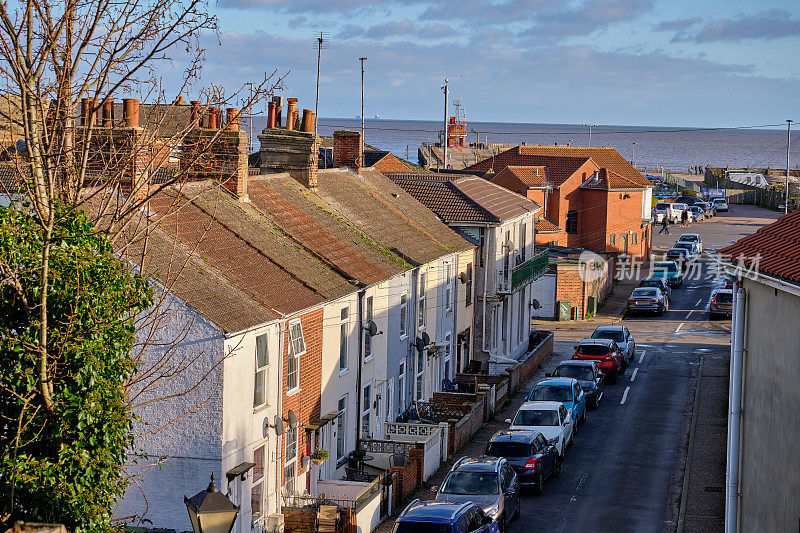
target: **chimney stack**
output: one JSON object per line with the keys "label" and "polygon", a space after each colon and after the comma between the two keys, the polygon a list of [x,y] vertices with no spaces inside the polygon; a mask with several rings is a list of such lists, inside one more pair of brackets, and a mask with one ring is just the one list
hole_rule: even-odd
{"label": "chimney stack", "polygon": [[334,166],[339,167],[348,167],[360,174],[363,161],[363,155],[361,137],[361,133],[357,131],[340,130],[334,132],[334,145],[333,152]]}
{"label": "chimney stack", "polygon": [[191,101],[190,118],[190,129],[198,128],[200,120],[200,111],[201,101]]}
{"label": "chimney stack", "polygon": [[272,129],[276,127],[276,104],[273,100],[268,103],[267,127],[267,128]]}
{"label": "chimney stack", "polygon": [[139,127],[139,99],[127,98],[129,99],[123,99],[123,120],[126,127]]}
{"label": "chimney stack", "polygon": [[275,127],[281,127],[282,121],[282,109],[283,105],[284,97],[280,96],[273,96],[272,100],[275,104],[276,113],[275,116]]}
{"label": "chimney stack", "polygon": [[314,112],[309,109],[303,109],[303,115],[301,131],[308,133],[314,133],[315,117]]}
{"label": "chimney stack", "polygon": [[226,126],[228,130],[239,130],[239,122],[240,118],[239,114],[239,110],[235,108],[226,108]]}
{"label": "chimney stack", "polygon": [[296,104],[298,100],[297,98],[287,98],[287,107],[286,130],[294,130]]}
{"label": "chimney stack", "polygon": [[96,122],[97,115],[95,110],[93,110],[96,104],[96,99],[88,97],[82,99],[81,115],[82,121],[82,125],[96,125],[97,121]]}
{"label": "chimney stack", "polygon": [[110,128],[114,126],[114,98],[107,98],[103,103],[102,110],[103,126]]}
{"label": "chimney stack", "polygon": [[213,129],[219,129],[220,108],[213,107],[209,109],[209,121],[208,128]]}

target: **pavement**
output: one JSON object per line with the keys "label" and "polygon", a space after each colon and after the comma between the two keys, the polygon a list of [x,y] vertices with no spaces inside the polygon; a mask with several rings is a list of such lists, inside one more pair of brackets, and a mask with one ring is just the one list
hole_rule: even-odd
{"label": "pavement", "polygon": [[[495,419],[486,423],[456,456],[481,454],[491,434],[507,426],[501,421],[512,416],[534,384],[572,354],[574,344],[588,335],[599,324],[622,323],[630,329],[637,343],[635,358],[616,385],[609,385],[598,409],[590,412],[564,462],[560,477],[546,481],[542,497],[523,493],[521,517],[508,527],[508,533],[526,533],[531,529],[549,531],[696,531],[711,532],[723,530],[728,363],[730,348],[730,321],[708,319],[705,308],[713,288],[718,285],[713,261],[706,256],[695,276],[673,292],[671,307],[662,317],[643,316],[621,317],[625,301],[636,280],[621,280],[596,317],[586,321],[544,322],[537,326],[555,331],[554,352]],[[653,250],[666,250],[683,232],[700,233],[706,251],[714,251],[774,220],[779,214],[752,206],[733,205],[730,212],[685,228],[673,227],[671,236],[655,236]],[[439,485],[449,470],[452,460],[430,479],[427,485]],[[413,496],[428,500],[435,495],[425,486]],[[388,519],[379,530],[387,533],[395,521]]]}

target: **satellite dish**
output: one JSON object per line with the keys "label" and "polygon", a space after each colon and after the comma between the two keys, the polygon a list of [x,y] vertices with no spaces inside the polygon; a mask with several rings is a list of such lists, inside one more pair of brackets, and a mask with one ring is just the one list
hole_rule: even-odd
{"label": "satellite dish", "polygon": [[430,336],[426,333],[428,332],[423,332],[421,336],[423,343],[423,347],[428,345],[431,343]]}
{"label": "satellite dish", "polygon": [[297,427],[298,425],[298,419],[296,414],[291,408],[288,412],[288,417],[289,427],[293,429]]}
{"label": "satellite dish", "polygon": [[425,344],[422,338],[417,337],[415,341],[415,346],[418,351],[421,352],[424,350]]}
{"label": "satellite dish", "polygon": [[537,299],[533,299],[531,303],[532,306],[534,310],[537,310],[541,308],[541,304],[540,303]]}
{"label": "satellite dish", "polygon": [[460,280],[462,284],[466,284],[468,280],[466,272],[463,272],[459,273],[459,280]]}
{"label": "satellite dish", "polygon": [[376,336],[378,333],[378,329],[376,323],[372,320],[368,320],[365,325],[364,328],[370,335],[371,336]]}
{"label": "satellite dish", "polygon": [[280,436],[284,433],[285,427],[284,429],[284,424],[282,418],[278,415],[276,413],[274,420],[274,427],[276,435]]}

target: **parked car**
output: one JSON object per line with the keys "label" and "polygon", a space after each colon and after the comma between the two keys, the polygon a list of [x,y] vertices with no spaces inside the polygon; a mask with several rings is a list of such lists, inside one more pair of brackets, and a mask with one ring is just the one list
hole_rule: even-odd
{"label": "parked car", "polygon": [[667,260],[676,262],[679,266],[681,270],[685,270],[688,262],[690,261],[690,254],[688,250],[678,247],[680,248],[672,248],[666,252],[665,257],[666,261]]}
{"label": "parked car", "polygon": [[587,407],[591,409],[596,409],[604,394],[604,390],[605,380],[602,372],[595,361],[583,360],[567,360],[561,362],[556,368],[552,374],[547,373],[546,376],[575,378],[577,380],[586,396]]}
{"label": "parked car", "polygon": [[634,289],[629,298],[627,304],[627,313],[642,312],[653,312],[661,316],[668,308],[668,302],[666,296],[658,288],[645,287],[647,288],[638,288]]}
{"label": "parked car", "polygon": [[456,503],[433,501],[422,501],[415,499],[402,511],[395,523],[392,533],[499,533],[499,527],[496,521],[486,514],[479,506],[472,502]]}
{"label": "parked car", "polygon": [[673,249],[678,249],[682,248],[688,251],[689,260],[695,260],[699,255],[699,249],[696,243],[688,241],[681,241],[679,240],[673,244]]}
{"label": "parked car", "polygon": [[517,476],[504,458],[482,456],[480,457],[463,457],[456,462],[440,487],[431,487],[436,493],[435,501],[461,503],[472,502],[480,506],[487,515],[496,521],[501,532],[505,530],[509,523],[520,515],[520,486]]}
{"label": "parked car", "polygon": [[579,344],[574,347],[575,351],[572,357],[573,360],[588,360],[595,361],[600,369],[602,370],[606,380],[611,384],[616,383],[617,375],[624,373],[626,366],[626,361],[622,352],[613,340],[605,339],[583,339]]}
{"label": "parked car", "polygon": [[542,433],[551,445],[555,446],[563,462],[567,446],[571,445],[574,439],[574,421],[564,405],[560,402],[550,401],[529,401],[522,404],[513,419],[506,419],[506,423],[510,424],[510,430],[523,430],[536,431]]}
{"label": "parked car", "polygon": [[591,339],[609,339],[614,341],[623,353],[628,364],[633,359],[635,352],[635,342],[628,328],[621,325],[611,325],[607,326],[599,326],[592,332]]}
{"label": "parked car", "polygon": [[715,209],[712,203],[704,201],[698,201],[694,205],[702,207],[704,210],[707,218],[715,216]]}
{"label": "parked car", "polygon": [[700,198],[693,196],[678,196],[676,199],[676,203],[682,203],[688,206],[692,206],[702,201]]}
{"label": "parked car", "polygon": [[672,294],[672,290],[668,283],[663,278],[655,276],[649,276],[639,282],[639,287],[655,287],[661,289],[666,295],[668,300],[671,300]]}
{"label": "parked car", "polygon": [[720,212],[721,211],[727,212],[728,210],[728,206],[727,202],[725,198],[714,198],[713,200],[714,206],[715,204],[716,211]]}
{"label": "parked car", "polygon": [[550,477],[556,477],[560,474],[561,462],[556,446],[550,444],[541,432],[524,430],[500,430],[493,435],[487,445],[485,453],[489,456],[505,458],[516,474],[521,486],[532,486],[534,491],[538,495],[542,494],[545,480]]}
{"label": "parked car", "polygon": [[718,317],[731,317],[732,313],[733,297],[733,293],[732,289],[719,289],[713,293],[710,299],[708,312],[710,320]]}
{"label": "parked car", "polygon": [[653,271],[651,275],[663,278],[673,288],[681,285],[683,281],[683,278],[681,270],[675,261],[659,261],[654,263],[653,267]]}
{"label": "parked car", "polygon": [[678,243],[685,242],[691,242],[695,244],[699,253],[702,253],[703,249],[703,245],[701,235],[694,233],[684,233],[679,237],[677,241]]}
{"label": "parked car", "polygon": [[559,401],[567,408],[575,422],[575,429],[576,433],[579,424],[585,422],[586,416],[586,397],[578,381],[572,378],[558,378],[550,377],[537,383],[527,397],[526,401]]}
{"label": "parked car", "polygon": [[670,203],[662,202],[658,202],[655,206],[656,217],[655,218],[655,223],[661,223],[665,215],[669,221],[674,222]]}
{"label": "parked car", "polygon": [[682,216],[682,212],[687,210],[687,222],[693,222],[692,213],[688,209],[689,206],[686,204],[677,202],[672,204],[673,208],[677,213],[677,218],[675,219],[675,223],[681,222]]}
{"label": "parked car", "polygon": [[699,221],[703,221],[705,218],[705,210],[700,206],[695,204],[695,205],[688,206],[694,220]]}

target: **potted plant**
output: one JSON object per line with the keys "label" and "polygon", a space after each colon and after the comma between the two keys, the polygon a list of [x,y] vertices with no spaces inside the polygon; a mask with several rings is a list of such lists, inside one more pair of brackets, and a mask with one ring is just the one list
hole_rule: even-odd
{"label": "potted plant", "polygon": [[318,449],[313,453],[311,457],[312,461],[315,465],[321,465],[329,458],[329,454],[327,450],[323,449]]}

